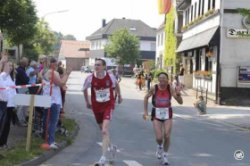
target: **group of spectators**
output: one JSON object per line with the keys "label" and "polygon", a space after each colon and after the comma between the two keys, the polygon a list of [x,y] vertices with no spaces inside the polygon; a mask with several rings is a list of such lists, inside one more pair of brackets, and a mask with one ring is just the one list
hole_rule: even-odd
{"label": "group of spectators", "polygon": [[[40,130],[43,136],[48,135],[48,139],[45,141],[51,146],[49,147],[55,149],[59,147],[55,142],[55,134],[57,125],[60,124],[59,116],[63,111],[63,105],[65,100],[66,84],[70,71],[67,71],[63,68],[61,63],[54,58],[43,57],[39,59],[39,62],[23,57],[20,59],[18,67],[14,68],[14,63],[8,59],[8,55],[6,51],[1,53],[0,68],[0,149],[4,148],[8,148],[8,137],[10,129],[11,121],[19,126],[27,127],[28,117],[28,106],[16,106],[14,102],[14,96],[17,94],[26,94],[47,95],[51,96],[51,108],[35,108],[34,112],[34,119],[40,119],[34,123],[33,130]],[[35,84],[39,84],[44,82],[43,86],[33,86],[26,89],[26,86],[22,86],[22,88],[8,88],[13,86]],[[50,86],[51,83],[54,86]],[[38,123],[40,123],[38,127]]]}

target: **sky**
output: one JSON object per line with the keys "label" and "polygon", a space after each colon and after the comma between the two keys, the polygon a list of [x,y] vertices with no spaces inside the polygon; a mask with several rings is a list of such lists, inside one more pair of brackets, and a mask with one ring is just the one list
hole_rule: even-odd
{"label": "sky", "polygon": [[[61,32],[65,35],[70,34],[75,36],[77,40],[83,40],[94,32],[101,27],[102,23],[102,19],[104,19],[108,22],[115,18],[120,19],[124,17],[127,19],[133,19],[140,20],[144,22],[148,25],[154,28],[158,28],[164,20],[164,16],[158,14],[157,0],[33,0],[36,7],[37,13],[39,18],[44,18],[49,24],[50,29],[54,31]],[[65,12],[58,12],[63,11]]]}

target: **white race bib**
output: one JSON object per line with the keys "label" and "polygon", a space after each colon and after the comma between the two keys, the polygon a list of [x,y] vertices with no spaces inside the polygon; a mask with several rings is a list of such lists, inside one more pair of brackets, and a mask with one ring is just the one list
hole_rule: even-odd
{"label": "white race bib", "polygon": [[165,120],[169,119],[169,108],[155,108],[155,117],[160,120]]}
{"label": "white race bib", "polygon": [[96,100],[98,102],[105,102],[110,100],[110,89],[108,88],[100,90],[95,90]]}

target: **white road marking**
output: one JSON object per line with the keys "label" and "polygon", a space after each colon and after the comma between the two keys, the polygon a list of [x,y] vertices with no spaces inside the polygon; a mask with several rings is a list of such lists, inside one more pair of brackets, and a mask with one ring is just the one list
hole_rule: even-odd
{"label": "white road marking", "polygon": [[127,164],[129,166],[144,166],[139,163],[133,160],[123,160],[123,162]]}

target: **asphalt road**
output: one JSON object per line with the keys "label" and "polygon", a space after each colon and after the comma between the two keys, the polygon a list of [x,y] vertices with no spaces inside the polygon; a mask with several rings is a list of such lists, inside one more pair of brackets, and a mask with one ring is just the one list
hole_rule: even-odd
{"label": "asphalt road", "polygon": [[[245,130],[240,130],[231,126],[211,120],[203,119],[198,116],[187,106],[182,106],[174,105],[174,124],[171,139],[171,144],[169,152],[170,166],[250,166],[250,143],[249,145],[250,132]],[[143,106],[143,99],[145,92],[140,91],[135,87],[133,78],[123,78],[121,85],[122,93],[124,100],[123,104],[117,105],[111,124],[111,138],[113,143],[118,146],[118,152],[117,159],[114,165],[119,166],[154,166],[161,165],[159,160],[156,159],[155,155],[156,145],[151,122],[142,120]],[[54,157],[42,164],[42,166],[89,166],[99,159],[101,154],[101,136],[98,127],[92,114],[91,110],[86,109],[83,95],[81,91],[83,81],[86,75],[79,72],[73,72],[68,82],[68,88],[66,100],[66,116],[76,119],[80,127],[79,133],[73,144],[65,149]],[[234,152],[241,149],[244,153],[244,157],[241,161],[234,158]]]}

